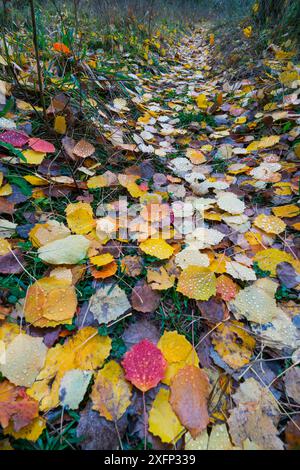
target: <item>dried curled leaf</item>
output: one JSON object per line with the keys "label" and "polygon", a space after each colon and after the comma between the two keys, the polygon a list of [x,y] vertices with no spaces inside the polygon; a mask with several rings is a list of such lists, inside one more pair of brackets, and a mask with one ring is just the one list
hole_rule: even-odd
{"label": "dried curled leaf", "polygon": [[230,434],[235,444],[242,447],[244,441],[248,439],[258,445],[261,449],[268,450],[283,450],[283,443],[277,436],[278,432],[276,428],[280,415],[280,411],[274,398],[268,388],[262,386],[253,377],[241,384],[237,392],[233,395],[233,399],[237,406],[233,410],[228,420]]}

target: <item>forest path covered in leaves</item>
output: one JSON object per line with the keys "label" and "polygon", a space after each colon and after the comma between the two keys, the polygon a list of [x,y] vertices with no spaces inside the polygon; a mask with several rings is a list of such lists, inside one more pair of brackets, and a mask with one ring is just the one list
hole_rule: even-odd
{"label": "forest path covered in leaves", "polygon": [[[251,78],[234,80],[219,58],[213,35],[204,29],[195,31],[160,56],[156,63],[146,55],[142,63],[127,55],[126,71],[129,79],[117,87],[108,80],[99,89],[107,87],[104,108],[97,94],[80,99],[80,115],[68,100],[69,84],[64,83],[64,93],[52,97],[46,116],[55,131],[40,135],[30,123],[33,113],[29,103],[17,101],[16,109],[1,120],[1,199],[2,203],[0,273],[9,275],[1,299],[0,339],[7,356],[0,369],[3,379],[0,383],[0,421],[4,446],[18,448],[20,438],[38,448],[49,445],[49,434],[66,448],[99,449],[134,448],[174,449],[282,449],[292,447],[299,436],[299,315],[300,253],[299,166],[300,147],[299,106],[299,71],[289,62],[285,51],[272,47],[267,58],[257,64],[261,74],[244,74]],[[92,59],[79,65],[90,78],[100,78],[93,52]],[[56,47],[60,54],[72,54],[60,45]],[[77,123],[88,123],[84,136]]]}

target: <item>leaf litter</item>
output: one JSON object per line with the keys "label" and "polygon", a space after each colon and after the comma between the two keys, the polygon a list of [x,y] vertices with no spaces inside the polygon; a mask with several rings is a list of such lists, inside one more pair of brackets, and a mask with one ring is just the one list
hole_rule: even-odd
{"label": "leaf litter", "polygon": [[[47,414],[61,408],[64,426],[74,418],[80,449],[122,449],[125,441],[138,449],[140,437],[131,431],[142,413],[144,444],[192,450],[264,450],[279,450],[299,446],[300,420],[290,418],[299,404],[299,352],[300,343],[299,298],[300,278],[299,211],[299,70],[274,56],[271,48],[264,60],[271,73],[230,83],[221,65],[214,66],[215,36],[204,28],[196,29],[159,57],[163,72],[146,56],[135,63],[129,55],[125,69],[133,79],[130,87],[125,79],[123,88],[103,84],[106,102],[94,117],[86,110],[85,124],[93,132],[78,133],[78,115],[68,103],[73,100],[67,83],[62,94],[52,97],[47,113],[50,130],[39,137],[30,124],[33,113],[31,103],[19,100],[16,110],[1,118],[0,261],[1,284],[0,309],[0,421],[6,446],[23,439],[35,443],[52,425]],[[86,74],[98,73],[92,52],[88,52],[89,59],[81,64]],[[73,51],[63,43],[54,43],[52,53],[68,57]],[[272,381],[265,385],[268,360],[272,363]],[[244,40],[252,40],[252,28],[243,29]],[[136,404],[142,395],[144,406],[142,412]],[[140,213],[135,212],[133,205],[141,205]],[[200,347],[206,347],[205,362]],[[90,96],[89,107],[97,106]],[[54,335],[50,345],[45,337]],[[113,57],[110,65],[117,66]]]}

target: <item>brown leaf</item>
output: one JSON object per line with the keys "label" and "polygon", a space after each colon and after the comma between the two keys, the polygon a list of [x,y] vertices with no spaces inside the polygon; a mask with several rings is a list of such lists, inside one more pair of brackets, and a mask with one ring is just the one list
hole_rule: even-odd
{"label": "brown leaf", "polygon": [[150,313],[154,312],[157,308],[160,302],[160,296],[157,292],[152,290],[150,286],[143,280],[138,282],[132,291],[131,297],[131,301],[132,307],[136,310],[140,312],[146,313]]}
{"label": "brown leaf", "polygon": [[22,254],[20,250],[15,250],[13,251],[8,253],[0,257],[0,273],[3,274],[18,274],[23,272],[24,259]]}
{"label": "brown leaf", "polygon": [[101,417],[97,411],[92,410],[92,404],[90,401],[81,414],[78,426],[76,431],[78,438],[81,438],[80,445],[82,450],[114,450],[119,448],[119,441],[116,426],[121,439],[123,437],[127,427],[127,416],[126,414],[116,423],[107,420],[103,417]]}
{"label": "brown leaf", "polygon": [[144,339],[148,339],[150,341],[154,344],[157,344],[160,336],[158,330],[154,324],[144,319],[143,319],[131,324],[125,330],[122,336],[122,338],[128,350],[134,345],[138,343]]}
{"label": "brown leaf", "polygon": [[207,401],[209,393],[209,381],[206,373],[202,370],[192,365],[188,365],[181,369],[172,380],[171,385],[171,391],[170,402],[173,409],[181,422],[190,432],[193,438],[196,438],[207,426],[209,422],[209,419],[207,407]]}
{"label": "brown leaf", "polygon": [[225,315],[225,305],[222,301],[222,300],[215,297],[211,297],[209,300],[205,301],[198,301],[196,302],[197,306],[200,311],[202,317],[203,316],[208,321],[213,323],[217,323],[223,320]]}

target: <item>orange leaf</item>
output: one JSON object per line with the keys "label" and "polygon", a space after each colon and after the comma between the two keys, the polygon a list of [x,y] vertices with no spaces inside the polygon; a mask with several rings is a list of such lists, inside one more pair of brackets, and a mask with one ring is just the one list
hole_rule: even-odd
{"label": "orange leaf", "polygon": [[14,430],[18,431],[29,424],[32,420],[38,416],[38,402],[27,395],[24,388],[15,386],[6,380],[0,383],[0,423],[3,428],[6,428],[12,421]]}
{"label": "orange leaf", "polygon": [[171,383],[171,391],[170,402],[173,409],[180,421],[182,425],[186,427],[190,432],[193,438],[196,438],[207,426],[209,422],[209,419],[207,407],[207,401],[209,393],[209,381],[206,373],[202,370],[192,365],[187,365],[178,372]]}
{"label": "orange leaf", "polygon": [[58,42],[57,42],[53,44],[53,49],[58,52],[61,52],[65,54],[70,54],[71,51],[70,50],[65,44]]}

